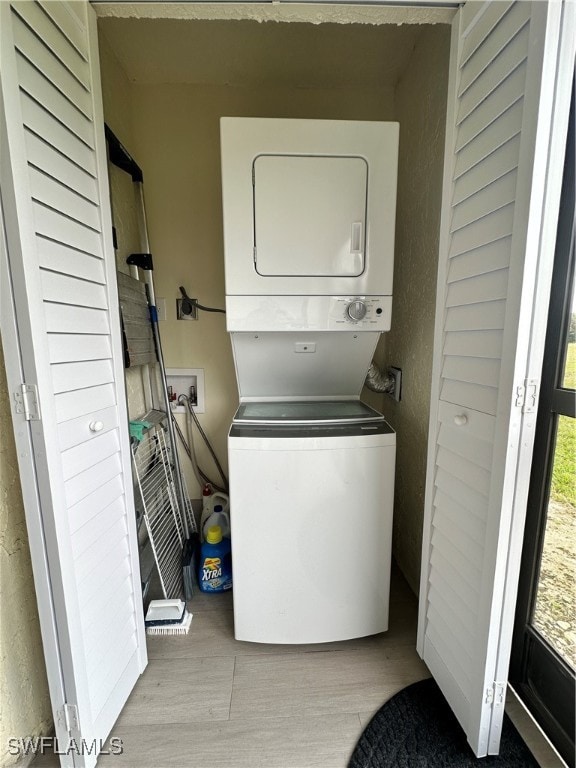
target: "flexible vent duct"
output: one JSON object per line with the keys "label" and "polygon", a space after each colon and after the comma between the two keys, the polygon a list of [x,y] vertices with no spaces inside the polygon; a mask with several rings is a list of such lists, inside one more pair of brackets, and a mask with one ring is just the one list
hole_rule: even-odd
{"label": "flexible vent duct", "polygon": [[372,361],[365,380],[365,386],[371,390],[376,392],[389,393],[394,390],[395,383],[394,378],[382,372],[373,361]]}

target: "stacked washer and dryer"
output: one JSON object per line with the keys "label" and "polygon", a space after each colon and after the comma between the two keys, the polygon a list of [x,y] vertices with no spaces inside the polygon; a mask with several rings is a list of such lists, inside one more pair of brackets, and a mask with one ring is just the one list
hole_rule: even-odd
{"label": "stacked washer and dryer", "polygon": [[386,631],[388,622],[396,435],[381,414],[360,401],[360,393],[381,332],[390,330],[399,124],[376,122],[242,118],[221,118],[221,136],[227,327],[232,343],[240,401],[228,438],[231,509],[235,635],[238,640],[273,643],[316,643],[359,637]]}

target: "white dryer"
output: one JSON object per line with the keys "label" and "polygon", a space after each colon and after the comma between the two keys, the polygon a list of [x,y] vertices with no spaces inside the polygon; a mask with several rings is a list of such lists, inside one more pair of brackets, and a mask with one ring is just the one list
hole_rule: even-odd
{"label": "white dryer", "polygon": [[[324,330],[389,330],[391,313],[398,143],[398,124],[377,122],[240,118],[221,118],[222,175],[227,326],[230,331],[305,329],[310,326]],[[273,327],[257,326],[265,315]]]}
{"label": "white dryer", "polygon": [[358,400],[380,333],[390,328],[391,314],[398,124],[339,121],[222,118],[221,125],[227,327],[231,335],[240,401],[228,438],[230,484],[235,632],[236,639],[272,643],[305,643],[335,641],[377,633],[387,629],[396,435],[381,415]]}

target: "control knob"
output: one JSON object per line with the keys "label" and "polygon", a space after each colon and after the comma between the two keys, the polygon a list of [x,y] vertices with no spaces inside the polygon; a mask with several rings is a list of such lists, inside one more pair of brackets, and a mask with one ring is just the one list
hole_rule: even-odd
{"label": "control knob", "polygon": [[348,304],[346,308],[346,313],[348,317],[351,321],[356,322],[361,321],[365,316],[367,312],[367,307],[364,301],[357,299]]}

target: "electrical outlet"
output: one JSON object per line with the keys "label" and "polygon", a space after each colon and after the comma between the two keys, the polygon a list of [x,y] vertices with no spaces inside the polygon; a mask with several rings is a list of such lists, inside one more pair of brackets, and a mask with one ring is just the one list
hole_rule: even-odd
{"label": "electrical outlet", "polygon": [[[192,306],[192,312],[188,313],[184,313],[182,310],[183,298],[178,298],[180,299],[176,299],[177,309],[177,320],[198,320],[198,311],[194,303]],[[196,299],[191,299],[192,302],[196,301]]]}
{"label": "electrical outlet", "polygon": [[401,400],[402,374],[402,370],[396,367],[388,366],[387,371],[387,375],[394,379],[394,388],[392,392],[388,393],[390,397],[391,397],[398,402]]}

